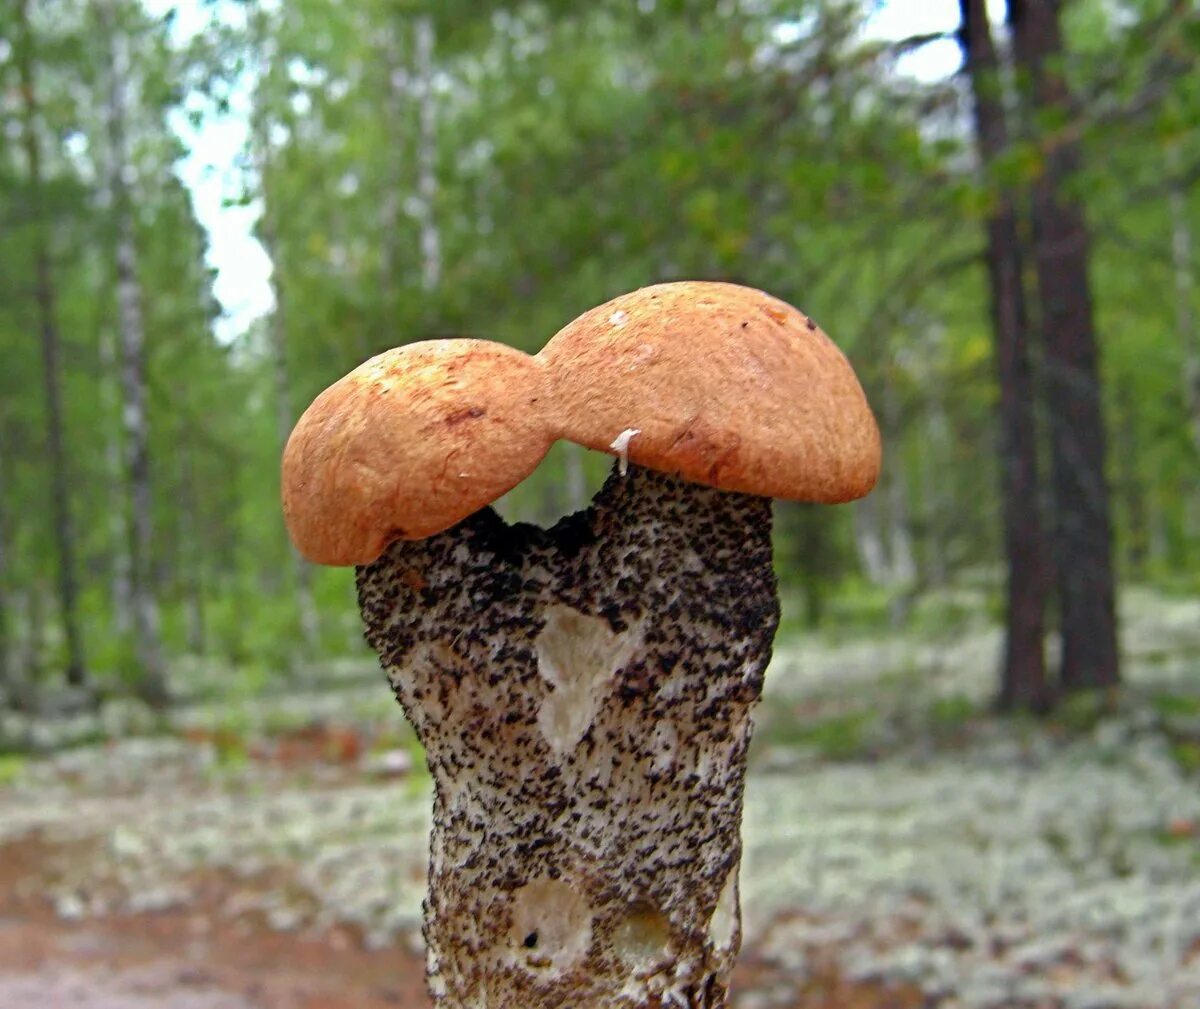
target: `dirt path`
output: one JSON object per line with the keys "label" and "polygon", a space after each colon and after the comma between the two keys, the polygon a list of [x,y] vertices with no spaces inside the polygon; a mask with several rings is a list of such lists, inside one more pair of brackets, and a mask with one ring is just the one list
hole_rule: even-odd
{"label": "dirt path", "polygon": [[245,882],[214,872],[192,882],[197,899],[186,907],[152,913],[115,915],[73,923],[56,918],[49,902],[31,893],[30,881],[39,880],[65,853],[34,834],[0,848],[0,1005],[5,1009],[44,1009],[48,1006],[81,1009],[304,1009],[427,1009],[421,957],[402,948],[365,951],[359,937],[344,927],[323,935],[274,932],[250,915],[230,922],[223,911]]}
{"label": "dirt path", "polygon": [[[276,932],[252,914],[230,921],[227,908],[247,883],[227,873],[209,873],[192,881],[195,899],[185,907],[144,914],[117,914],[70,923],[57,917],[38,886],[70,852],[35,833],[0,847],[0,1006],[4,1009],[389,1009],[429,1009],[420,955],[399,945],[371,951],[363,947],[362,937],[346,927],[323,933]],[[797,989],[794,977],[748,950],[737,973],[735,1006],[769,1006],[781,1009],[920,1009],[924,1004],[917,992],[853,986],[840,979],[831,965]]]}

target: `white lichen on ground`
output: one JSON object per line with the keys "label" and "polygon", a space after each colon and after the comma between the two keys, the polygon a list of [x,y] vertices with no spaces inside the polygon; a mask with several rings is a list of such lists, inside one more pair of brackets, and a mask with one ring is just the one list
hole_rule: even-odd
{"label": "white lichen on ground", "polygon": [[[834,956],[853,977],[916,982],[938,1009],[1186,1009],[1200,1005],[1200,777],[1179,767],[1178,738],[1200,740],[1198,715],[1153,704],[1156,693],[1200,688],[1200,602],[1135,596],[1126,600],[1124,639],[1133,692],[1118,710],[1061,734],[1036,724],[967,717],[947,725],[959,699],[981,701],[988,695],[997,637],[973,623],[937,644],[901,635],[845,644],[785,642],[772,666],[746,801],[741,891],[747,947],[786,970],[799,989],[819,959]],[[68,842],[53,873],[27,882],[33,892],[46,892],[67,917],[186,904],[197,870],[226,869],[245,878],[245,896],[227,915],[261,914],[280,929],[357,923],[369,943],[412,942],[419,925],[427,856],[428,780],[373,779],[358,770],[284,769],[261,763],[221,764],[213,740],[137,738],[72,750],[32,762],[0,790],[0,841],[43,829],[48,840]],[[365,723],[399,718],[376,682],[325,695],[323,711]],[[828,743],[804,727],[833,718],[853,727],[866,711],[855,745],[831,762]],[[292,717],[280,700],[247,701],[245,718],[250,725],[284,724]],[[622,941],[654,947],[655,921],[632,921]],[[200,704],[179,713],[183,725],[206,725],[212,710]]]}

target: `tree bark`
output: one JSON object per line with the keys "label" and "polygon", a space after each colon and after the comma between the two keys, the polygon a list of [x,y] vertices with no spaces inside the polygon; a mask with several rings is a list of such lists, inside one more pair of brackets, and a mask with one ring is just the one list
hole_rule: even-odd
{"label": "tree bark", "polygon": [[[886,478],[886,492],[889,548],[890,552],[890,579],[893,584],[902,587],[910,587],[916,582],[917,576],[909,502],[909,487],[908,476],[901,459],[897,455],[889,468]],[[902,407],[895,381],[890,375],[884,375],[880,412],[886,445],[899,446],[903,429]]]}
{"label": "tree bark", "polygon": [[564,440],[561,444],[563,448],[564,472],[564,490],[568,512],[580,511],[587,504],[587,478],[585,468],[585,458],[586,448]]}
{"label": "tree bark", "polygon": [[[884,468],[876,492],[854,503],[854,525],[856,546],[865,572],[872,584],[903,590],[896,593],[890,620],[902,622],[906,614],[908,590],[915,584],[917,572],[908,502],[908,478],[898,459]],[[880,403],[879,420],[884,445],[897,446],[901,438],[901,404],[894,380],[887,373],[887,364],[872,400]]]}
{"label": "tree bark", "polygon": [[947,506],[948,496],[944,488],[942,461],[950,456],[948,432],[949,426],[945,408],[938,395],[926,404],[926,433],[919,457],[918,482],[924,496],[921,520],[922,569],[918,574],[918,582],[930,586],[941,587],[947,583],[949,575],[949,557],[947,549],[951,531],[947,527],[946,517],[950,510]]}
{"label": "tree bark", "polygon": [[[1000,482],[1007,575],[1006,631],[997,702],[1002,709],[1046,707],[1051,699],[1044,657],[1045,617],[1049,578],[1044,561],[1045,543],[1039,511],[1041,497],[1035,412],[1035,394],[1030,352],[1031,330],[1025,298],[1023,256],[1014,195],[1009,188],[1000,189],[986,224],[990,303],[999,389],[999,426]],[[984,0],[960,0],[961,38],[974,100],[974,129],[985,176],[1010,143],[1001,87],[999,63]]]}
{"label": "tree bark", "polygon": [[1196,452],[1200,455],[1200,329],[1197,325],[1194,303],[1195,279],[1193,261],[1193,243],[1185,189],[1178,177],[1181,169],[1178,145],[1172,144],[1167,151],[1167,167],[1171,177],[1168,199],[1172,230],[1172,258],[1175,294],[1176,328],[1184,350],[1184,368],[1185,398],[1191,435]]}
{"label": "tree bark", "polygon": [[1145,572],[1149,539],[1149,523],[1147,515],[1147,497],[1140,456],[1141,445],[1137,436],[1137,419],[1136,398],[1128,378],[1118,381],[1116,403],[1118,413],[1116,433],[1119,464],[1119,487],[1125,515],[1126,545],[1125,557],[1130,574],[1137,576]]}
{"label": "tree bark", "polygon": [[[286,320],[282,286],[279,277],[280,267],[273,238],[273,231],[267,223],[268,212],[264,211],[264,238],[275,265],[272,273],[275,298],[275,306],[270,319],[271,343],[273,355],[277,415],[276,420],[279,449],[281,455],[294,422],[291,404],[291,386],[287,352]],[[319,636],[318,617],[313,596],[311,567],[289,541],[289,550],[291,555],[301,637],[310,658],[316,652]]]}
{"label": "tree bark", "polygon": [[10,522],[8,510],[6,458],[8,443],[7,432],[0,426],[0,702],[8,702],[11,698],[11,628],[12,624],[8,588],[8,570],[10,543]]}
{"label": "tree bark", "polygon": [[193,459],[195,448],[192,438],[182,431],[179,440],[180,486],[179,517],[179,558],[186,623],[186,638],[188,651],[194,655],[203,654],[206,649],[204,602],[203,552],[198,543],[199,527]]}
{"label": "tree bark", "polygon": [[381,321],[385,332],[392,328],[399,308],[400,240],[399,225],[404,186],[403,167],[410,153],[405,149],[403,122],[408,94],[407,75],[404,71],[400,16],[389,12],[383,30],[381,49],[385,78],[384,107],[391,151],[384,173],[385,182],[379,217],[380,235],[380,284],[379,297],[383,309]]}
{"label": "tree bark", "polygon": [[30,214],[33,224],[32,256],[35,273],[35,293],[41,344],[47,429],[46,434],[47,453],[50,467],[51,510],[58,561],[57,590],[67,652],[66,681],[74,687],[87,686],[87,676],[78,612],[74,530],[70,507],[70,483],[64,441],[64,427],[61,388],[61,343],[57,320],[57,302],[44,202],[40,144],[37,132],[38,115],[33,34],[29,19],[29,0],[18,0],[17,17],[21,35],[19,69],[23,109],[23,141],[29,175]]}
{"label": "tree bark", "polygon": [[804,626],[813,631],[819,628],[825,614],[828,587],[836,575],[836,566],[832,547],[828,517],[821,506],[805,503],[789,503],[778,506],[776,515],[783,514],[795,541],[795,549],[791,562],[792,570],[797,573],[803,596]]}
{"label": "tree bark", "polygon": [[108,510],[109,533],[111,540],[110,577],[110,592],[114,626],[119,636],[126,641],[133,630],[132,570],[129,548],[130,540],[121,439],[116,426],[106,420],[120,416],[121,389],[115,339],[106,327],[100,339],[101,392],[106,421],[105,448],[105,466],[109,497]]}
{"label": "tree bark", "polygon": [[[1109,687],[1120,682],[1115,606],[1109,488],[1105,471],[1106,437],[1101,402],[1097,343],[1088,270],[1090,242],[1082,208],[1070,191],[1081,161],[1078,140],[1053,134],[1038,137],[1045,167],[1031,187],[1035,262],[1044,340],[1052,466],[1052,492],[1055,510],[1054,547],[1061,606],[1062,656],[1060,683],[1065,691]],[[1061,66],[1064,55],[1058,0],[1011,0],[1010,9],[1016,58],[1027,79],[1032,122],[1064,119],[1071,112],[1071,98]]]}
{"label": "tree bark", "polygon": [[863,571],[871,584],[881,586],[889,583],[889,567],[882,529],[882,518],[879,503],[881,499],[878,495],[869,495],[853,504],[853,520],[855,543]]}
{"label": "tree bark", "polygon": [[[276,411],[276,429],[279,451],[281,456],[294,422],[291,399],[291,379],[288,359],[287,310],[286,295],[282,278],[282,262],[272,204],[266,191],[266,183],[269,167],[270,140],[264,111],[257,110],[254,117],[253,142],[258,151],[256,159],[263,202],[263,212],[258,226],[260,239],[272,262],[271,287],[275,304],[268,323],[275,389]],[[313,596],[311,567],[289,540],[288,548],[292,568],[301,640],[308,657],[315,655],[319,640],[319,618]]]}
{"label": "tree bark", "polygon": [[111,0],[107,0],[96,8],[106,38],[107,80],[106,125],[108,144],[108,184],[112,199],[116,237],[115,253],[122,405],[126,475],[129,499],[131,594],[138,693],[149,703],[162,706],[168,699],[165,664],[161,642],[159,609],[153,582],[153,513],[145,368],[145,337],[134,212],[128,178],[131,166],[127,144],[127,119],[126,96],[130,67],[127,40],[117,21]]}
{"label": "tree bark", "polygon": [[40,680],[46,648],[45,600],[46,590],[45,582],[40,578],[33,581],[28,587],[25,593],[25,603],[24,622],[26,627],[25,638],[19,661],[22,672],[22,687],[26,692],[26,696],[32,699],[35,695],[37,685]]}
{"label": "tree bark", "polygon": [[416,20],[414,28],[414,56],[415,72],[418,84],[418,144],[417,157],[420,216],[420,240],[422,259],[422,286],[425,291],[433,291],[440,283],[442,268],[441,239],[436,217],[437,181],[437,132],[434,52],[436,41],[432,16],[424,15]]}

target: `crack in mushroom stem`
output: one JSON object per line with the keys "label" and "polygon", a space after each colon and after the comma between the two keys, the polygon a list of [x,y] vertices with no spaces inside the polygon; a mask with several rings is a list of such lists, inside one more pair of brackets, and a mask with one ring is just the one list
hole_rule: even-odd
{"label": "crack in mushroom stem", "polygon": [[430,988],[438,1007],[488,1006],[497,1009],[681,1006],[696,1009],[724,1006],[741,932],[736,893],[746,748],[778,617],[767,498],[718,491],[632,466],[625,477],[614,472],[589,508],[546,530],[523,524],[508,526],[489,508],[429,540],[394,543],[377,562],[358,569],[359,597],[369,639],[424,747],[436,786],[425,926]]}

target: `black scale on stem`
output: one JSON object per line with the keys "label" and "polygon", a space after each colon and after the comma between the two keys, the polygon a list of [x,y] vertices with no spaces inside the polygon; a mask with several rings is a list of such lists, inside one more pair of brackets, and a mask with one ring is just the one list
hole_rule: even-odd
{"label": "black scale on stem", "polygon": [[423,542],[395,542],[377,562],[358,569],[359,598],[369,640],[424,746],[436,789],[425,929],[430,987],[438,1006],[498,1009],[641,1009],[654,1006],[714,1009],[726,1005],[729,977],[740,941],[737,879],[746,749],[779,615],[767,498],[718,491],[632,466],[625,477],[614,472],[589,508],[546,530],[525,524],[507,525],[490,508]]}

